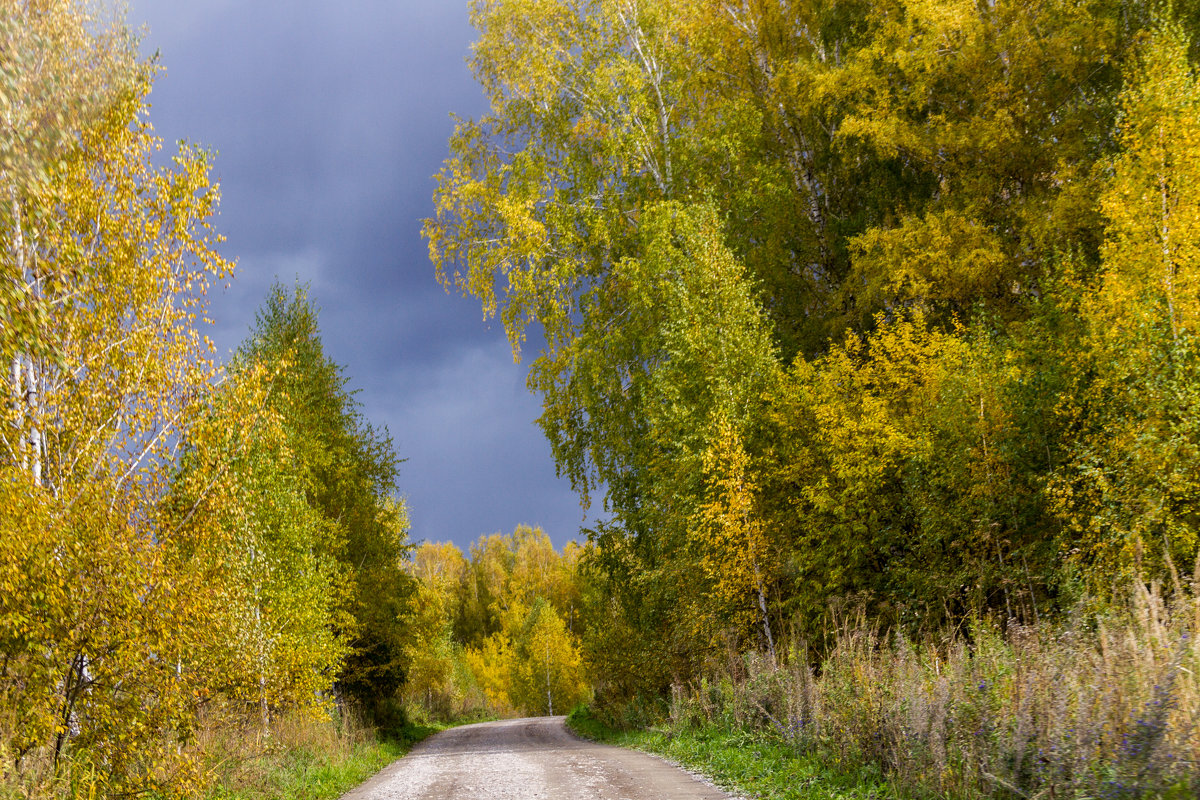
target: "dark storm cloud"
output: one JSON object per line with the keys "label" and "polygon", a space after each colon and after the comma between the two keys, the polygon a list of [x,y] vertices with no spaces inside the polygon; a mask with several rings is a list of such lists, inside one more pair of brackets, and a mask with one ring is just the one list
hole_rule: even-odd
{"label": "dark storm cloud", "polygon": [[[537,432],[530,430],[531,412],[536,413],[517,370],[513,369],[507,344],[500,342],[465,349],[433,366],[413,371],[420,381],[409,389],[408,407],[419,424],[409,431],[408,451],[422,454],[421,470],[436,483],[445,502],[433,504],[413,503],[413,525],[431,539],[454,539],[462,545],[482,534],[511,529],[519,521],[542,525],[559,545],[572,537],[582,521],[578,501],[566,484],[555,479],[553,465]],[[496,513],[464,517],[461,507],[491,509]],[[525,516],[515,515],[508,509],[528,509]],[[526,446],[532,435],[541,447]],[[509,515],[502,523],[497,516]],[[462,531],[464,524],[475,526]],[[519,490],[519,498],[509,495]]]}
{"label": "dark storm cloud", "polygon": [[279,0],[133,0],[130,22],[149,25],[143,48],[159,52],[166,72],[153,87],[151,121],[167,143],[186,138],[217,151],[216,170],[223,196],[218,228],[229,238],[223,252],[239,262],[232,288],[212,301],[219,346],[230,350],[243,338],[272,280],[307,282],[320,309],[324,342],[330,355],[345,367],[368,419],[389,429],[405,462],[400,485],[411,501],[414,538],[452,539],[464,546],[480,533],[509,530],[520,522],[542,523],[559,544],[573,537],[581,522],[577,499],[555,475],[548,446],[534,423],[540,404],[524,390],[524,368],[514,366],[500,326],[484,326],[478,303],[445,294],[436,283],[419,231],[422,218],[431,214],[432,176],[440,167],[453,124],[449,112],[477,117],[486,107],[464,61],[473,37],[463,0],[323,2]]}

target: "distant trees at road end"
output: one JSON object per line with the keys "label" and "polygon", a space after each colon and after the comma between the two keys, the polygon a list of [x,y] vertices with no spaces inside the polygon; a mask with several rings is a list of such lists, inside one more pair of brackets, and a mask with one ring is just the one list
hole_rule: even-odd
{"label": "distant trees at road end", "polygon": [[585,610],[579,566],[582,547],[572,542],[557,552],[547,534],[539,528],[520,526],[512,533],[482,536],[469,548],[469,558],[451,543],[423,543],[414,550],[410,568],[419,586],[419,635],[414,639],[413,666],[403,693],[411,707],[431,716],[564,714],[592,695],[581,656],[580,641]]}

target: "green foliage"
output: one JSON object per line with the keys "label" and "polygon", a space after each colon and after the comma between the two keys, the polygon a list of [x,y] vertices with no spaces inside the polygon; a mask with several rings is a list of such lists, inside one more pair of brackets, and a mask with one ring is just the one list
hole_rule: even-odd
{"label": "green foliage", "polygon": [[263,400],[270,386],[261,370],[243,368],[213,398],[209,417],[195,427],[170,499],[176,526],[187,529],[194,523],[222,530],[224,547],[210,541],[196,556],[215,559],[226,578],[213,590],[222,609],[220,622],[206,655],[213,693],[260,721],[269,731],[272,718],[284,711],[322,712],[348,647],[333,623],[344,616],[348,575],[330,551],[333,529],[308,502],[287,450],[288,439],[280,417],[267,406],[249,412],[243,403]]}
{"label": "green foliage", "polygon": [[1045,580],[1033,587],[1027,564],[1043,565],[1056,554],[1045,536],[1036,475],[1028,466],[1029,449],[1013,422],[1025,414],[1020,393],[1032,369],[1012,341],[959,329],[947,334],[934,328],[919,314],[909,319],[883,323],[868,338],[853,337],[815,362],[796,362],[771,406],[775,421],[773,504],[776,524],[791,530],[794,587],[786,592],[795,611],[819,633],[829,598],[842,598],[868,607],[877,619],[913,627],[934,626],[994,607],[1035,618]]}
{"label": "green foliage", "polygon": [[306,503],[326,530],[313,552],[339,563],[349,591],[340,608],[345,617],[331,617],[351,648],[337,677],[340,690],[367,706],[396,692],[404,682],[405,650],[410,641],[407,623],[415,586],[402,567],[407,545],[407,512],[402,502],[394,498],[399,463],[386,432],[377,431],[362,419],[340,367],[325,356],[320,340],[316,312],[303,287],[290,292],[277,284],[270,291],[251,336],[238,353],[238,363],[264,366],[273,376],[267,403],[279,416],[287,444],[288,466]]}
{"label": "green foliage", "polygon": [[538,600],[530,610],[515,641],[512,654],[511,673],[512,699],[514,704],[531,713],[554,715],[557,706],[559,714],[579,704],[587,695],[587,686],[582,680],[580,657],[577,646],[553,607],[544,600]]}
{"label": "green foliage", "polygon": [[[547,346],[533,362],[528,383],[543,397],[542,423],[560,468],[587,501],[601,493],[611,519],[592,532],[581,595],[591,620],[583,642],[605,702],[636,704],[701,671],[727,648],[764,650],[788,627],[821,637],[832,609],[862,608],[874,624],[916,632],[994,613],[1019,623],[1062,611],[1084,586],[1103,598],[1140,568],[1159,578],[1196,560],[1193,309],[1195,152],[1194,3],[1053,0],[1033,8],[1014,2],[804,0],[735,4],[680,0],[657,4],[501,0],[472,6],[480,36],[471,64],[493,103],[487,117],[459,123],[425,231],[438,275],[500,316],[515,348],[539,324]],[[492,635],[499,626],[475,604],[469,628]]]}
{"label": "green foliage", "polygon": [[906,182],[891,200],[889,220],[880,220],[851,241],[852,277],[844,288],[864,311],[901,302],[934,311],[966,313],[979,303],[1006,317],[1020,313],[1026,300],[1036,295],[1043,268],[1037,255],[1074,247],[1094,259],[1100,227],[1095,198],[1102,175],[1094,166],[1113,147],[1113,122],[1120,61],[1129,47],[1121,3],[1050,2],[1031,10],[1017,3],[979,4],[941,0],[877,5],[874,17],[878,24],[861,49],[847,57],[843,90],[852,104],[838,135],[861,141],[874,153],[896,157],[926,180]]}

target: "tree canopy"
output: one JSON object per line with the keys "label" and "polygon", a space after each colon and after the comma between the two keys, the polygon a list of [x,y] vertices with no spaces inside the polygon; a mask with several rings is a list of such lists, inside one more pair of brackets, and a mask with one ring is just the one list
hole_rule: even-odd
{"label": "tree canopy", "polygon": [[[628,698],[693,676],[730,638],[768,653],[784,627],[818,641],[832,614],[852,606],[880,626],[915,631],[989,614],[1020,622],[1070,606],[1085,590],[1102,599],[1135,575],[1164,578],[1200,557],[1194,509],[1193,221],[1191,203],[1197,14],[1194,4],[1059,0],[1037,4],[943,0],[791,0],[787,2],[494,0],[470,5],[479,36],[471,64],[492,105],[487,115],[458,123],[424,231],[438,276],[501,318],[517,354],[530,326],[539,326],[546,346],[532,358],[528,385],[544,399],[541,421],[560,467],[586,502],[599,494],[612,519],[592,531],[585,572],[608,617],[584,642],[613,694]],[[649,655],[662,669],[630,670]]]}

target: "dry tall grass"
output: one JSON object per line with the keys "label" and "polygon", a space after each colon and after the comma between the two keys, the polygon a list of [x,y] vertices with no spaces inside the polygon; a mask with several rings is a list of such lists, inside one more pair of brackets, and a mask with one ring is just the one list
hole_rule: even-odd
{"label": "dry tall grass", "polygon": [[1078,612],[1057,624],[1009,625],[1005,632],[986,622],[937,640],[914,642],[902,637],[883,637],[861,625],[841,625],[834,647],[816,671],[808,666],[802,647],[793,647],[789,666],[773,669],[763,657],[747,656],[715,682],[676,692],[671,713],[675,724],[702,722],[768,728],[800,749],[844,765],[875,763],[904,793],[957,797],[1090,798],[1200,797],[1200,598],[1176,585],[1168,597],[1157,585],[1138,586],[1126,611],[1101,615]]}
{"label": "dry tall grass", "polygon": [[[235,724],[216,716],[202,722],[193,741],[180,748],[192,758],[181,760],[195,770],[190,777],[173,783],[190,797],[203,797],[215,792],[216,796],[257,797],[292,796],[286,786],[304,778],[304,774],[327,765],[347,765],[380,757],[373,729],[351,714],[326,718],[318,714],[296,712],[273,719],[269,732],[256,725]],[[46,755],[38,752],[17,762],[4,749],[3,727],[0,723],[0,800],[49,800],[53,798],[106,798],[112,794],[94,770],[69,753],[56,770]]]}
{"label": "dry tall grass", "polygon": [[224,791],[251,796],[275,796],[274,787],[281,775],[289,772],[291,764],[313,761],[341,763],[353,760],[362,749],[375,741],[374,731],[353,716],[325,719],[309,714],[294,713],[274,720],[268,733],[255,726],[243,728],[225,725],[206,726],[199,734],[196,746],[201,753],[205,768],[204,785],[223,787]]}

